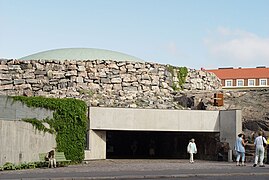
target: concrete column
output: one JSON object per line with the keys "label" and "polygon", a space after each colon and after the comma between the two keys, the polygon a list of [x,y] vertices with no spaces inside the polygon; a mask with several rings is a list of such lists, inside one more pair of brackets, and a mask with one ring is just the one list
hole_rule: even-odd
{"label": "concrete column", "polygon": [[85,150],[85,158],[84,160],[104,159],[106,159],[106,131],[102,131],[90,130],[89,133],[89,138],[88,136],[89,142],[89,149],[87,150]]}
{"label": "concrete column", "polygon": [[[237,136],[241,131],[242,133],[242,119],[241,110],[227,110],[223,111],[220,111],[220,119],[219,117],[220,123],[220,141],[223,142],[228,142],[229,144],[229,148],[230,150],[234,150],[234,146]],[[232,161],[232,151],[229,151],[229,156],[228,154],[229,159],[227,160]]]}

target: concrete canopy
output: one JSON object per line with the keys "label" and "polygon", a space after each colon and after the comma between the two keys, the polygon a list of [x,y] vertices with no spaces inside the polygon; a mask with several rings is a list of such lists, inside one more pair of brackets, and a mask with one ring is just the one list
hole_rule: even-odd
{"label": "concrete canopy", "polygon": [[122,53],[108,50],[91,48],[65,48],[61,49],[57,49],[45,51],[37,53],[27,56],[20,58],[20,60],[58,60],[62,61],[67,60],[104,60],[125,61],[130,61],[143,62],[143,60],[139,59],[139,58]]}
{"label": "concrete canopy", "polygon": [[[107,143],[109,143],[109,138],[107,138],[107,131],[110,137],[110,138],[115,135],[120,139],[113,142],[123,142],[123,136],[132,139],[131,132],[156,132],[154,137],[164,137],[157,132],[170,132],[170,140],[175,134],[178,136],[182,133],[189,133],[189,138],[187,141],[197,133],[212,134],[219,133],[219,142],[227,143],[229,146],[229,150],[232,150],[237,136],[242,130],[242,123],[241,110],[210,111],[196,110],[182,110],[160,109],[146,109],[124,108],[93,107],[92,107],[89,107],[89,117],[88,146],[86,151],[85,149],[85,160],[98,159],[106,159],[107,147]],[[170,141],[166,139],[164,147],[173,146],[176,144],[171,140],[169,145],[166,143]],[[124,146],[130,147],[128,142],[119,146],[118,149],[124,149]],[[210,146],[210,144],[202,143],[201,148],[205,150],[207,145]],[[148,146],[149,142],[143,141],[143,147]],[[185,154],[186,152],[186,146],[182,146]],[[148,137],[143,137],[142,140],[144,140]],[[115,134],[118,132],[126,132],[122,133]],[[232,160],[230,155],[228,159]],[[203,138],[198,136],[200,140]],[[206,137],[203,141],[206,142]],[[176,153],[178,150],[174,149]],[[205,151],[204,154],[208,154]]]}

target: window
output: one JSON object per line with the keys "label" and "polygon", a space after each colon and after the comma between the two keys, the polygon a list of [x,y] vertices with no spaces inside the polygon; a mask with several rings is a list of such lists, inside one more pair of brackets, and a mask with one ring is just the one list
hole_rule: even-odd
{"label": "window", "polygon": [[237,81],[237,86],[244,86],[244,80],[242,79],[237,79],[236,83]]}
{"label": "window", "polygon": [[225,80],[225,86],[227,87],[231,87],[232,85],[232,80]]}
{"label": "window", "polygon": [[259,79],[259,85],[262,86],[267,86],[267,79]]}
{"label": "window", "polygon": [[255,86],[255,79],[248,79],[248,86]]}

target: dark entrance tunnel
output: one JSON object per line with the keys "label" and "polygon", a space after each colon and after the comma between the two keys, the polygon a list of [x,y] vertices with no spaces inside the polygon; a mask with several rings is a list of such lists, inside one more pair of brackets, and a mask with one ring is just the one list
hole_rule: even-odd
{"label": "dark entrance tunnel", "polygon": [[201,159],[216,160],[219,149],[218,151],[217,145],[219,141],[219,133],[183,132],[175,132],[137,131],[107,131],[107,143],[106,152],[107,158],[111,159],[115,158],[142,159],[146,159],[150,158],[155,159],[186,159],[190,157],[187,153],[187,146],[191,138],[194,138],[198,151],[198,152],[195,156],[196,159]]}

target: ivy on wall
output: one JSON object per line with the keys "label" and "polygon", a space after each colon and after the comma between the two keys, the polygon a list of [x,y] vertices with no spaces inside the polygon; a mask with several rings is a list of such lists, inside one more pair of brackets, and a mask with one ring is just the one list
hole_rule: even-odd
{"label": "ivy on wall", "polygon": [[185,67],[176,67],[169,65],[167,67],[167,71],[171,73],[172,77],[177,77],[178,81],[179,82],[174,82],[173,80],[172,84],[173,82],[172,86],[173,90],[177,91],[181,89],[183,89],[183,85],[185,84],[187,75],[188,75],[188,69]]}
{"label": "ivy on wall", "polygon": [[45,133],[47,132],[53,134],[55,133],[54,129],[47,128],[43,123],[45,123],[49,122],[49,119],[41,120],[39,120],[35,118],[31,118],[29,119],[22,119],[22,121],[26,122],[31,123],[34,128],[40,131],[43,131]]}
{"label": "ivy on wall", "polygon": [[[25,104],[29,107],[36,107],[49,109],[54,111],[53,115],[53,119],[46,119],[45,123],[46,122],[55,130],[56,134],[57,151],[65,152],[66,158],[75,162],[81,162],[84,158],[84,151],[86,144],[87,116],[86,118],[87,106],[84,101],[75,99],[68,98],[62,99],[55,98],[35,97],[16,96],[12,98],[16,101],[20,101]],[[31,124],[36,123],[36,120],[29,120]],[[43,128],[40,124],[34,126]]]}
{"label": "ivy on wall", "polygon": [[182,89],[184,84],[185,84],[187,75],[188,75],[188,69],[185,67],[179,67],[178,70],[177,76],[179,80],[179,85]]}

